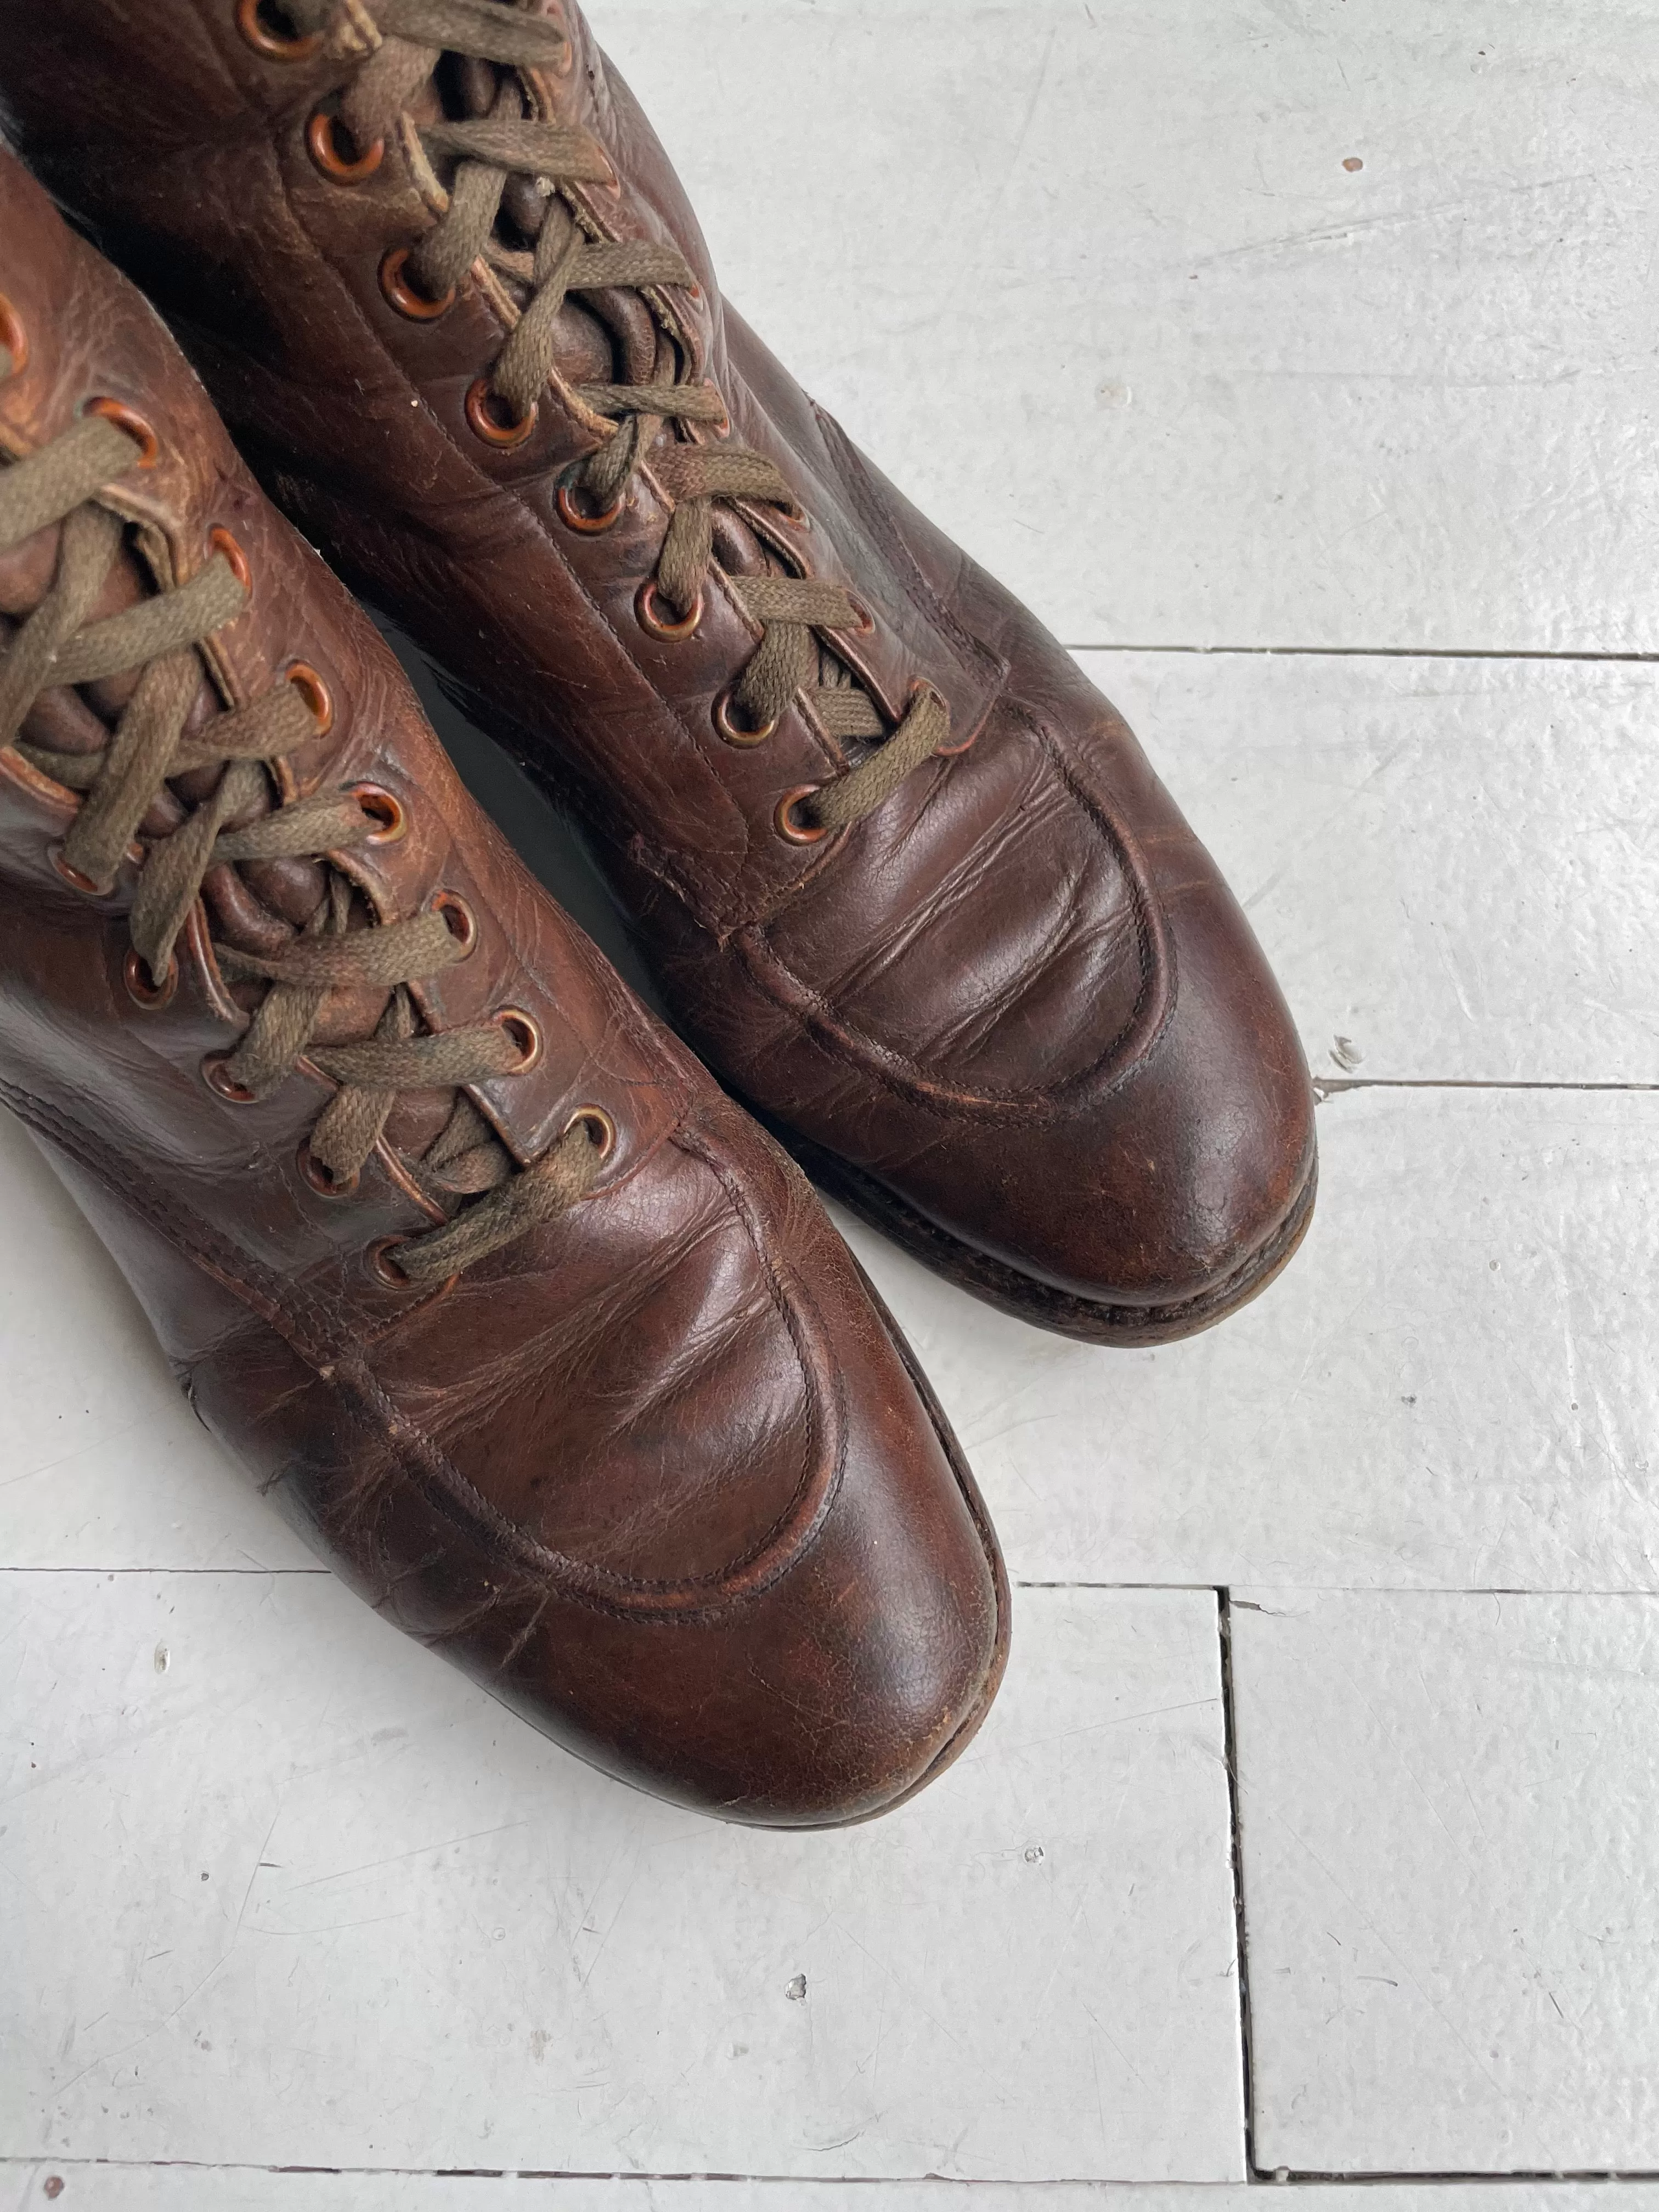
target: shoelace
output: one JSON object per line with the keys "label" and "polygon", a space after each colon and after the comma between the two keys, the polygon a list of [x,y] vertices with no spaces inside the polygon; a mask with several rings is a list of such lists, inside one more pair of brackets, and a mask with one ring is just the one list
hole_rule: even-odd
{"label": "shoelace", "polygon": [[[185,727],[204,675],[195,648],[244,610],[248,589],[222,549],[188,583],[88,623],[123,544],[125,524],[94,496],[141,462],[143,431],[89,410],[73,428],[27,459],[0,467],[0,554],[52,525],[63,524],[55,576],[45,596],[0,650],[0,739],[52,780],[85,795],[55,860],[64,878],[88,895],[108,892],[135,838],[144,852],[129,934],[147,975],[134,996],[159,1000],[170,993],[177,943],[210,871],[227,864],[301,858],[326,863],[330,853],[367,845],[385,826],[350,791],[337,788],[274,806],[265,766],[319,735],[315,678],[296,669],[252,703],[215,714],[192,733]],[[327,867],[327,892],[307,926],[273,957],[214,941],[220,969],[231,981],[267,983],[240,1042],[204,1071],[220,1094],[242,1103],[267,1096],[304,1058],[340,1085],[307,1139],[308,1154],[330,1194],[348,1194],[380,1140],[400,1091],[461,1086],[522,1067],[526,1048],[502,1020],[422,1035],[406,987],[466,956],[441,906],[401,922],[362,925],[348,878]],[[444,1130],[408,1172],[426,1197],[455,1218],[428,1232],[396,1242],[392,1273],[416,1285],[439,1283],[562,1212],[591,1188],[603,1154],[590,1119],[580,1115],[542,1160],[520,1171],[464,1091]],[[57,751],[19,738],[26,717],[46,692],[141,672],[107,744],[97,751]],[[382,987],[392,994],[374,1036],[357,1043],[314,1044],[311,1036],[332,988]],[[221,769],[215,789],[169,833],[140,838],[140,826],[173,778]],[[0,379],[11,362],[0,346]]]}
{"label": "shoelace", "polygon": [[[653,289],[695,289],[696,276],[676,249],[647,243],[615,243],[588,234],[558,185],[614,180],[609,157],[585,131],[526,118],[517,81],[504,78],[487,118],[414,123],[407,110],[447,52],[507,67],[568,70],[572,47],[562,24],[489,0],[369,0],[381,41],[344,92],[340,114],[360,153],[337,173],[368,174],[401,124],[416,128],[429,158],[455,162],[447,208],[415,248],[388,258],[386,271],[422,316],[442,313],[475,261],[483,258],[527,290],[527,300],[493,368],[469,397],[469,417],[486,440],[508,446],[528,435],[554,362],[556,322],[568,295],[622,289],[649,297]],[[832,737],[872,743],[866,759],[828,784],[791,793],[778,807],[777,826],[793,842],[812,843],[874,812],[921,764],[949,748],[950,709],[936,690],[920,684],[901,722],[892,731],[868,694],[839,665],[825,683],[818,639],[868,629],[868,615],[840,585],[799,576],[721,574],[732,596],[763,632],[761,642],[716,708],[722,734],[738,745],[768,740],[799,692]],[[775,505],[798,519],[801,511],[786,477],[768,457],[748,447],[687,439],[687,429],[725,424],[727,410],[713,385],[682,377],[678,349],[662,331],[653,381],[575,386],[580,400],[617,430],[574,473],[564,490],[594,502],[586,516],[566,504],[578,527],[597,532],[618,516],[633,473],[646,465],[675,504],[641,617],[663,636],[689,636],[699,624],[714,554],[714,503],[723,501]],[[505,193],[521,185],[513,206],[540,223],[532,254],[514,251],[494,235]],[[319,45],[338,0],[284,0],[283,11]],[[659,434],[672,423],[679,436],[659,447]]]}

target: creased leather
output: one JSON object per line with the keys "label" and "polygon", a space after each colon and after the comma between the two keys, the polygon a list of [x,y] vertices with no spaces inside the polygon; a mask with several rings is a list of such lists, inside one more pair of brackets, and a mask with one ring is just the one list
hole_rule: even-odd
{"label": "creased leather", "polygon": [[1036,621],[908,506],[723,302],[691,210],[648,125],[573,6],[574,69],[532,85],[547,118],[592,131],[615,164],[620,189],[584,185],[580,198],[611,236],[672,244],[691,264],[701,289],[668,300],[676,328],[726,401],[735,436],[775,460],[795,489],[810,529],[771,511],[746,521],[852,591],[874,618],[851,654],[890,716],[925,682],[950,701],[956,756],[927,761],[873,816],[811,848],[787,844],[773,825],[781,797],[835,774],[843,752],[801,706],[765,745],[738,750],[714,734],[712,706],[753,646],[752,629],[719,590],[690,642],[647,636],[633,603],[662,543],[666,508],[647,469],[613,531],[583,538],[557,519],[557,473],[594,443],[567,385],[605,369],[576,310],[533,435],[509,453],[487,449],[465,425],[464,396],[503,343],[501,301],[476,276],[443,319],[417,325],[389,307],[377,280],[381,257],[433,222],[430,193],[402,145],[349,189],[322,176],[305,149],[306,122],[349,72],[338,58],[286,67],[259,59],[238,35],[229,0],[0,0],[0,87],[29,156],[173,318],[245,450],[300,526],[443,663],[475,714],[590,823],[688,1036],[836,1189],[947,1273],[1018,1312],[1090,1337],[1174,1335],[1214,1317],[1282,1255],[1312,1200],[1312,1093],[1293,1025],[1242,914],[1121,719]]}
{"label": "creased leather", "polygon": [[533,1158],[582,1107],[602,1107],[619,1141],[586,1198],[432,1295],[384,1282],[370,1266],[374,1242],[428,1225],[384,1148],[349,1199],[321,1195],[299,1170],[300,1148],[331,1087],[304,1066],[258,1105],[234,1106],[202,1081],[204,1056],[227,1049],[246,1018],[218,975],[202,908],[182,941],[175,999],[146,1010],[122,982],[135,866],[102,898],[70,890],[50,860],[77,802],[13,750],[0,751],[0,1098],[31,1127],[132,1281],[195,1407],[298,1528],[384,1615],[447,1653],[542,1729],[627,1781],[729,1818],[791,1826],[860,1819],[896,1802],[955,1754],[990,1701],[1006,1651],[1006,1591],[993,1537],[950,1433],[797,1168],[727,1100],[532,881],[463,791],[390,653],[322,563],[264,501],[155,314],[58,217],[16,162],[0,154],[0,288],[28,335],[27,366],[0,382],[0,446],[21,455],[61,430],[92,396],[115,395],[155,428],[161,460],[112,490],[153,574],[190,574],[215,526],[233,526],[253,577],[249,610],[215,637],[216,677],[227,700],[257,695],[297,658],[323,672],[335,699],[332,731],[291,763],[295,783],[376,781],[404,802],[409,835],[352,860],[386,917],[416,911],[440,885],[464,891],[480,923],[477,951],[422,993],[434,1026],[467,1022],[508,1004],[533,1016],[547,1042],[537,1070],[478,1086],[476,1097],[519,1157]]}

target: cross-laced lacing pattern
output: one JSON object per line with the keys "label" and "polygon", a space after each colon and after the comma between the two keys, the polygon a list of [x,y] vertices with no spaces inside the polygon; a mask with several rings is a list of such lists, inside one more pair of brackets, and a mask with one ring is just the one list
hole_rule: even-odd
{"label": "cross-laced lacing pattern", "polygon": [[[415,125],[434,164],[454,163],[447,209],[408,257],[408,270],[429,301],[444,301],[483,258],[528,292],[526,305],[489,376],[492,390],[517,422],[532,416],[553,368],[558,315],[569,295],[696,286],[695,274],[674,247],[590,236],[560,186],[613,180],[611,162],[584,130],[527,118],[518,79],[504,75],[487,117]],[[892,733],[873,701],[840,666],[826,683],[817,636],[864,629],[869,617],[842,586],[804,576],[726,576],[726,587],[763,636],[728,694],[726,731],[739,741],[763,742],[800,692],[833,737],[876,744],[859,766],[799,799],[787,827],[817,835],[850,826],[880,807],[915,769],[948,744],[950,710],[938,692],[922,684]],[[664,333],[653,382],[575,386],[589,410],[617,424],[613,435],[576,470],[570,482],[601,513],[613,509],[643,463],[676,503],[655,570],[655,590],[694,629],[714,560],[715,502],[754,501],[800,514],[788,480],[768,457],[750,448],[687,437],[691,428],[725,425],[726,406],[711,384],[685,375],[681,354]],[[498,0],[370,0],[381,44],[361,67],[341,101],[342,118],[360,149],[392,137],[446,52],[513,69],[539,68],[558,75],[569,60],[569,35],[557,20],[528,15]],[[495,236],[505,192],[524,179],[532,189],[514,194],[514,221],[538,224],[532,252],[516,252]],[[284,0],[283,12],[313,36],[336,15],[337,0]],[[676,426],[678,441],[655,447],[666,424]]]}
{"label": "cross-laced lacing pattern", "polygon": [[[367,844],[381,825],[349,792],[337,788],[275,805],[266,766],[316,738],[319,726],[302,689],[288,681],[186,732],[204,670],[194,648],[244,610],[248,591],[221,550],[189,582],[88,623],[122,548],[125,524],[94,495],[133,469],[140,455],[132,435],[101,414],[90,413],[40,451],[0,469],[0,555],[51,525],[63,524],[54,578],[43,599],[0,650],[0,747],[12,746],[41,774],[85,795],[58,854],[59,872],[92,894],[109,892],[135,839],[143,853],[129,933],[153,986],[171,974],[177,945],[210,871],[224,864],[328,856]],[[400,1091],[459,1086],[514,1071],[525,1049],[500,1022],[422,1035],[407,987],[465,956],[441,910],[384,925],[368,919],[347,876],[330,867],[325,896],[288,949],[267,957],[216,940],[220,970],[234,981],[266,984],[244,1036],[215,1073],[232,1097],[264,1097],[305,1058],[340,1085],[308,1138],[310,1158],[337,1188],[349,1189],[380,1139]],[[443,1131],[408,1172],[426,1197],[455,1218],[395,1247],[394,1272],[416,1285],[441,1281],[559,1213],[590,1188],[601,1157],[590,1124],[579,1119],[544,1159],[522,1172],[464,1091]],[[19,738],[30,708],[49,690],[126,675],[141,671],[107,745],[92,753],[52,750]],[[392,994],[373,1038],[338,1045],[311,1041],[331,990],[378,986]],[[140,837],[140,826],[173,779],[218,767],[217,786],[169,832]],[[11,362],[0,345],[0,379]]]}

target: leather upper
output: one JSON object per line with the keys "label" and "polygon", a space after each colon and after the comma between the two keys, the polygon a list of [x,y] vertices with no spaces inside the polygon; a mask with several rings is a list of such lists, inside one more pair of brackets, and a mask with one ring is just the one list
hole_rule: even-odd
{"label": "leather upper", "polygon": [[383,257],[430,229],[443,197],[409,132],[362,183],[343,185],[319,169],[306,132],[358,66],[362,8],[312,60],[276,63],[252,51],[225,0],[66,0],[48,12],[1,0],[0,87],[28,155],[173,318],[237,436],[280,500],[339,566],[443,660],[478,714],[590,822],[690,1036],[738,1093],[850,1178],[844,1194],[914,1218],[921,1249],[978,1289],[1006,1278],[1040,1287],[1050,1318],[1065,1304],[1171,1313],[1249,1269],[1311,1190],[1312,1098],[1294,1028],[1243,916],[1121,720],[1039,624],[908,506],[723,302],[693,215],[653,134],[573,6],[534,0],[570,26],[569,74],[525,73],[538,112],[597,137],[618,181],[570,189],[606,236],[672,243],[699,279],[658,301],[659,319],[726,399],[733,438],[777,462],[798,495],[800,519],[734,502],[718,551],[729,574],[779,566],[847,584],[872,620],[835,649],[890,720],[924,684],[950,704],[952,752],[924,763],[869,819],[806,848],[775,830],[780,798],[835,776],[861,748],[822,729],[804,696],[766,744],[738,749],[717,735],[713,709],[755,643],[754,627],[719,587],[689,641],[650,636],[635,611],[672,508],[647,459],[616,527],[588,537],[560,519],[559,485],[604,434],[574,391],[587,377],[642,373],[655,332],[636,295],[566,304],[555,371],[527,442],[497,452],[468,428],[465,394],[498,354],[515,308],[482,262],[447,314],[420,322],[397,313],[379,281]]}
{"label": "leather upper", "polygon": [[[69,428],[91,398],[114,398],[154,428],[160,453],[101,495],[127,522],[131,592],[188,580],[227,529],[247,561],[251,603],[204,650],[204,688],[223,706],[255,697],[299,659],[323,676],[335,707],[330,732],[280,764],[286,793],[367,782],[396,796],[408,834],[335,859],[384,923],[418,912],[439,889],[464,896],[477,926],[471,956],[414,990],[427,1025],[440,1032],[511,1008],[531,1018],[544,1042],[533,1067],[474,1085],[470,1096],[517,1160],[534,1162],[580,1113],[607,1116],[617,1139],[589,1193],[566,1213],[428,1292],[376,1272],[376,1243],[425,1230],[433,1212],[388,1133],[350,1197],[325,1196],[303,1173],[302,1145],[333,1086],[307,1062],[259,1104],[233,1104],[203,1081],[204,1061],[233,1045],[249,1018],[213,949],[225,930],[257,926],[253,893],[224,889],[196,908],[170,1004],[144,1006],[123,982],[139,849],[107,897],[72,889],[52,859],[79,801],[12,750],[0,750],[0,1096],[38,1134],[134,1283],[195,1406],[307,1535],[388,1616],[447,1651],[581,1755],[652,1790],[744,1819],[788,1823],[858,1818],[904,1796],[957,1747],[989,1701],[1006,1651],[1006,1586],[981,1508],[945,1425],[801,1176],[649,1015],[524,870],[462,789],[389,653],[331,575],[261,496],[156,316],[58,217],[16,162],[0,154],[0,289],[27,337],[27,362],[0,384],[0,450],[21,459]],[[26,614],[55,562],[55,530],[0,559],[0,613]],[[342,1004],[335,1027],[358,1036],[376,1010]]]}

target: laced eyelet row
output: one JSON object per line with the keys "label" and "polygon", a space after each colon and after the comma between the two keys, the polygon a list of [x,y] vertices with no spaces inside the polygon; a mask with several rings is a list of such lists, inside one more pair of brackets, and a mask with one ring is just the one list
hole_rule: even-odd
{"label": "laced eyelet row", "polygon": [[[665,620],[657,580],[647,577],[635,596],[635,617],[647,634],[663,641],[681,642],[693,637],[701,627],[705,606],[701,591],[685,616]],[[478,378],[467,393],[466,411],[473,428],[490,444],[505,448],[521,443],[535,426],[536,409],[515,424],[503,425],[489,410],[493,396],[486,378]],[[768,742],[781,726],[776,715],[753,727],[738,720],[734,687],[726,687],[716,698],[713,710],[714,726],[724,742],[738,749],[752,749]],[[774,812],[774,827],[785,842],[799,846],[817,845],[829,834],[825,828],[801,821],[796,811],[819,787],[798,787],[781,798]],[[453,289],[440,302],[429,301],[403,286],[403,272],[409,250],[399,248],[386,258],[381,269],[383,289],[400,307],[403,295],[413,304],[400,310],[422,318],[441,314],[453,301]],[[598,535],[614,526],[627,502],[624,490],[607,510],[591,514],[576,506],[572,487],[561,485],[555,502],[562,522],[578,534]],[[375,786],[357,786],[353,793],[384,826],[369,839],[371,845],[390,844],[406,834],[407,823],[400,803]],[[160,443],[143,419],[112,399],[89,401],[87,410],[106,414],[141,445],[140,467],[153,466]],[[324,682],[307,664],[295,663],[286,673],[307,698],[322,735],[332,726],[332,707]],[[251,574],[246,557],[230,532],[216,527],[210,534],[209,545],[224,556],[244,589],[251,589]],[[441,891],[434,902],[437,910],[465,918],[451,927],[469,952],[476,938],[476,926],[464,900]],[[857,634],[866,635],[875,626],[867,609],[856,601]],[[0,298],[0,341],[6,336],[8,305]]]}
{"label": "laced eyelet row", "polygon": [[[538,422],[538,408],[534,404],[522,417],[503,419],[500,398],[487,376],[479,376],[470,385],[463,404],[465,419],[475,436],[497,452],[516,449],[530,438]],[[402,318],[420,323],[434,322],[447,314],[457,301],[457,289],[452,284],[441,297],[432,297],[417,289],[409,273],[412,249],[402,246],[387,251],[379,264],[379,283],[384,298]],[[331,118],[319,112],[311,125],[313,156],[340,182],[356,182],[378,164],[379,155],[365,155],[356,167],[329,167],[318,149],[325,149],[331,161],[335,152]],[[575,518],[574,509],[564,517],[574,529],[607,527],[621,510],[620,503],[606,520],[591,524]]]}

